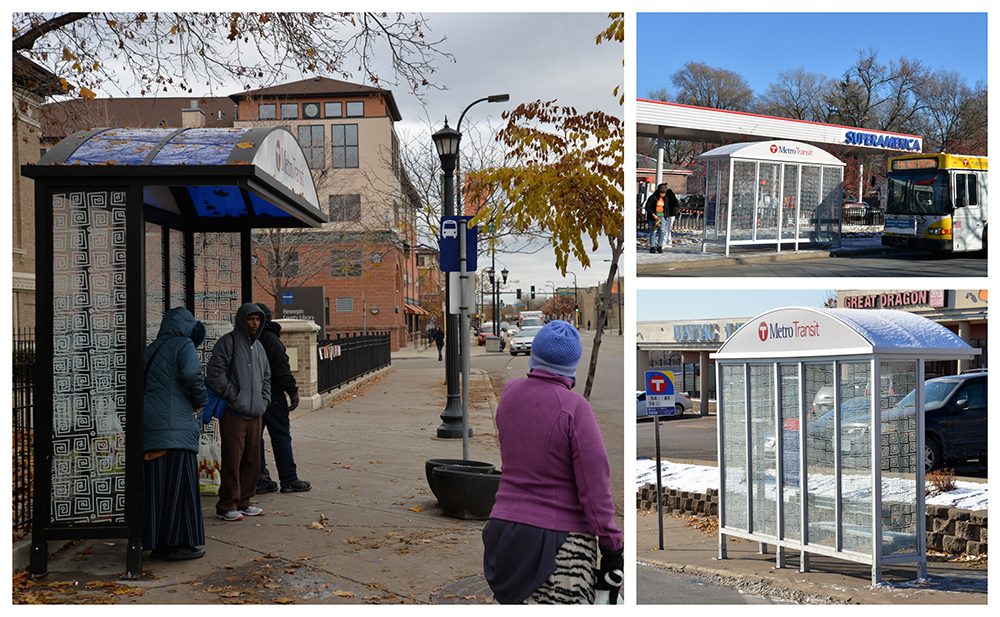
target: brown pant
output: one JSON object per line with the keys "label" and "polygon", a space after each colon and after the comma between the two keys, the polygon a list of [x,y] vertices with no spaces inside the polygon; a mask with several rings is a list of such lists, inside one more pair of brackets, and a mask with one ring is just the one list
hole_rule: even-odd
{"label": "brown pant", "polygon": [[246,420],[227,410],[220,419],[221,455],[221,471],[219,497],[216,507],[217,514],[224,514],[229,511],[246,509],[250,504],[251,497],[255,495],[260,469],[260,445],[262,433],[262,417]]}

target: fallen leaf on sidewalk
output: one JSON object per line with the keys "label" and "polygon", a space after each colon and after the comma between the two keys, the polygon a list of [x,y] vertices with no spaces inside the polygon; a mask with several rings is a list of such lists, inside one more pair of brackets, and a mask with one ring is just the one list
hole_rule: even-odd
{"label": "fallen leaf on sidewalk", "polygon": [[356,596],[353,592],[341,590],[334,590],[332,593],[338,596],[350,598]]}
{"label": "fallen leaf on sidewalk", "polygon": [[423,509],[423,508],[419,506],[414,506],[416,507],[408,508],[409,511],[417,512],[421,512]]}
{"label": "fallen leaf on sidewalk", "polygon": [[314,522],[310,524],[313,528],[321,530],[325,528],[325,527],[322,523],[318,522]]}

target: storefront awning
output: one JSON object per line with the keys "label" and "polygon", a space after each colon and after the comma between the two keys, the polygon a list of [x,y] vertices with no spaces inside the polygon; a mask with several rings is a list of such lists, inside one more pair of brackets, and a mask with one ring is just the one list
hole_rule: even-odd
{"label": "storefront awning", "polygon": [[404,304],[404,307],[408,313],[420,315],[429,315],[429,312],[421,307],[408,304]]}

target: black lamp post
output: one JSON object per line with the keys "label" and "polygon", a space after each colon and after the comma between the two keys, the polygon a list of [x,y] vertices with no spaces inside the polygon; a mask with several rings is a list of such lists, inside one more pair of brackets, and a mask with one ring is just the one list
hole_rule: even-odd
{"label": "black lamp post", "polygon": [[[458,356],[460,334],[458,329],[457,316],[446,309],[445,318],[446,346],[446,369],[447,397],[446,406],[440,417],[444,423],[437,429],[437,437],[442,438],[459,438],[463,437],[461,395],[459,391]],[[454,173],[457,163],[461,133],[449,127],[446,119],[445,127],[432,135],[444,175],[444,206],[445,216],[455,216],[455,192]],[[446,280],[446,297],[450,302],[451,290],[450,275]],[[468,429],[468,436],[472,436],[472,428]]]}

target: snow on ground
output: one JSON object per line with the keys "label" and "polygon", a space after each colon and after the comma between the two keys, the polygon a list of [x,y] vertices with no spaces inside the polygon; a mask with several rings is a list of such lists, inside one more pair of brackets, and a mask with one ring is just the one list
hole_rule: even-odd
{"label": "snow on ground", "polygon": [[[675,463],[661,460],[661,482],[663,487],[685,491],[704,492],[708,489],[717,489],[719,485],[719,476],[717,467]],[[928,495],[925,499],[926,505],[943,505],[972,510],[988,510],[988,484],[958,481],[955,490],[937,495]],[[636,489],[639,489],[647,483],[656,483],[656,462],[648,459],[637,459]],[[819,492],[823,492],[822,486],[814,486]]]}

